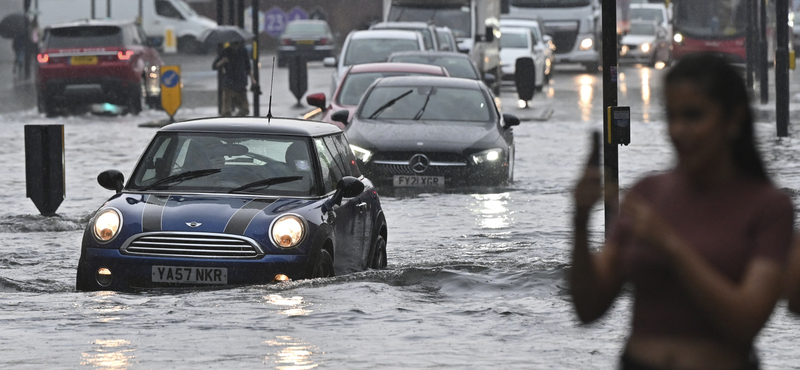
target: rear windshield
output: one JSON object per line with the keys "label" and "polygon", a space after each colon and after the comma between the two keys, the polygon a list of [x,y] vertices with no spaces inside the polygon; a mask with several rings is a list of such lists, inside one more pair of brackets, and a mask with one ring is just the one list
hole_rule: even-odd
{"label": "rear windshield", "polygon": [[326,35],[328,32],[328,28],[325,24],[321,23],[293,22],[287,24],[283,35]]}
{"label": "rear windshield", "polygon": [[100,47],[121,46],[123,43],[123,35],[120,27],[114,26],[80,26],[76,27],[66,27],[50,29],[46,42],[46,48],[79,48]]}
{"label": "rear windshield", "polygon": [[528,40],[525,34],[521,33],[517,33],[503,32],[500,41],[501,48],[528,48]]}
{"label": "rear windshield", "polygon": [[390,54],[394,52],[420,50],[420,47],[417,40],[409,39],[352,39],[348,46],[343,63],[346,66],[366,63],[381,62],[385,62]]}
{"label": "rear windshield", "polygon": [[465,78],[469,79],[478,80],[479,78],[469,59],[465,58],[455,57],[450,58],[446,57],[442,57],[414,55],[402,55],[402,56],[391,57],[391,62],[413,63],[434,65],[443,67],[447,70],[451,77]]}

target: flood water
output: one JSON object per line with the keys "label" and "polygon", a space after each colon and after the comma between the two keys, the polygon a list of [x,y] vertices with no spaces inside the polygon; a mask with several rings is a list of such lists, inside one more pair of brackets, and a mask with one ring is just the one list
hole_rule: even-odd
{"label": "flood water", "polygon": [[[553,117],[543,122],[526,122],[514,129],[517,145],[515,182],[508,188],[475,193],[412,194],[381,198],[388,223],[388,269],[307,281],[214,290],[158,291],[130,294],[106,292],[75,293],[74,282],[82,231],[93,211],[113,193],[100,187],[95,179],[99,172],[115,167],[127,175],[156,129],[138,127],[138,123],[158,116],[148,112],[139,117],[104,117],[88,116],[47,119],[32,111],[0,116],[0,198],[0,368],[29,369],[54,368],[139,369],[255,368],[278,369],[614,369],[627,333],[631,300],[627,294],[620,297],[606,316],[593,325],[580,325],[573,312],[565,279],[570,253],[570,191],[586,155],[588,132],[600,122],[597,93],[584,104],[596,104],[589,110],[556,108]],[[66,160],[66,199],[58,209],[59,217],[43,217],[25,195],[24,124],[64,124]],[[630,186],[639,176],[670,167],[672,157],[657,104],[633,106],[633,144],[620,149],[621,187]],[[800,369],[800,319],[789,315],[782,301],[759,338],[758,347],[765,369]],[[774,123],[759,123],[758,130],[762,147],[777,184],[791,192],[796,203],[800,184],[800,130],[792,127],[790,139],[776,140]],[[591,226],[594,245],[603,241],[602,209],[597,209]],[[552,98],[580,101],[584,88],[554,93]]]}

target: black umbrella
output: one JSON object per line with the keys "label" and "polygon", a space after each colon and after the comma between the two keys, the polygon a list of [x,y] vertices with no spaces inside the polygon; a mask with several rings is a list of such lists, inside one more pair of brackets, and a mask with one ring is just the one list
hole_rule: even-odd
{"label": "black umbrella", "polygon": [[8,15],[0,21],[0,37],[11,39],[18,37],[23,37],[28,36],[28,18],[22,13],[13,13]]}
{"label": "black umbrella", "polygon": [[208,46],[215,46],[220,44],[236,42],[242,42],[254,39],[254,34],[236,26],[219,26],[215,28],[205,31],[201,38],[203,43]]}

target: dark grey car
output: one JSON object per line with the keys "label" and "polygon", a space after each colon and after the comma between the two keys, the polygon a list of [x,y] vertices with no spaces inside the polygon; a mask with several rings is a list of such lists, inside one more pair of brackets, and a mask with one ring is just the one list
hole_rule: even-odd
{"label": "dark grey car", "polygon": [[485,84],[478,81],[458,78],[405,76],[378,79],[366,92],[352,118],[348,119],[346,111],[334,114],[333,119],[346,122],[345,134],[364,174],[372,179],[378,188],[442,188],[507,185],[513,178],[514,150],[513,126],[520,124],[519,118],[507,114],[501,115],[494,102],[494,96]]}

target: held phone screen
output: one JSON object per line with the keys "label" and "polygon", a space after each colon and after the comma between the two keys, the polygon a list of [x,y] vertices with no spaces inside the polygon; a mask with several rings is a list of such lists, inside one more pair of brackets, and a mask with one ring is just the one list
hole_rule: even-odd
{"label": "held phone screen", "polygon": [[599,131],[596,130],[591,132],[591,146],[592,146],[590,155],[588,165],[593,166],[600,166],[600,146],[601,136]]}

